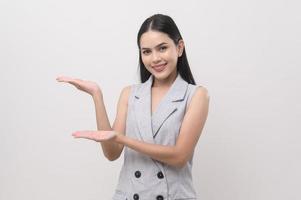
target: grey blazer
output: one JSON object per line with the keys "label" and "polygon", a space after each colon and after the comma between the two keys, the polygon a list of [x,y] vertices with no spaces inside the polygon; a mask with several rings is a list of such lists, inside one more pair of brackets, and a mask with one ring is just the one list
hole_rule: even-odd
{"label": "grey blazer", "polygon": [[[167,93],[160,102],[155,113],[151,114],[151,87],[153,80],[152,76],[144,83],[131,86],[131,92],[129,97],[126,124],[126,136],[133,138],[149,143],[173,146],[175,145],[187,106],[197,86],[189,84],[178,75],[176,79]],[[148,156],[124,146],[124,162],[119,177],[119,182],[112,200],[196,200],[196,193],[193,186],[191,170],[192,168],[192,159],[181,169],[170,166],[155,160]]]}

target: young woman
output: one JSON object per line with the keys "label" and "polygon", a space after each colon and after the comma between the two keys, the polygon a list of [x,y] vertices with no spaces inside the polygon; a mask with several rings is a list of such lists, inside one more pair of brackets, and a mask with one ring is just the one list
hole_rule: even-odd
{"label": "young woman", "polygon": [[100,142],[104,155],[111,161],[116,160],[121,154],[124,148],[124,162],[120,173],[118,185],[113,200],[166,200],[197,199],[192,180],[192,161],[194,150],[202,131],[208,114],[209,96],[206,88],[201,86],[197,87],[190,70],[185,51],[184,42],[174,21],[168,15],[156,14],[146,19],[139,30],[137,40],[139,51],[140,77],[142,83],[129,86],[123,89],[119,99],[116,118],[112,127],[107,116],[100,87],[94,82],[62,76],[57,78],[58,81],[69,83],[92,96],[95,104],[98,131],[78,131],[71,134],[76,138],[84,138]]}

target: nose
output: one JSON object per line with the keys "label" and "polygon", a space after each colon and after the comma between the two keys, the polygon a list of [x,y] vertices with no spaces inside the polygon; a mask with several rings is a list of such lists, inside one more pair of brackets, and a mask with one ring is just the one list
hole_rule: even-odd
{"label": "nose", "polygon": [[155,63],[155,64],[160,62],[161,60],[160,54],[156,52],[155,51],[152,55],[152,62]]}

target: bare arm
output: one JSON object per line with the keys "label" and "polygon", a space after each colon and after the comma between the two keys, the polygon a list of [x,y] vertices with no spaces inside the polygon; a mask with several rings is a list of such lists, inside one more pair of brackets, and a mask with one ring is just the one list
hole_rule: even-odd
{"label": "bare arm", "polygon": [[209,97],[205,88],[198,88],[195,94],[192,99],[187,111],[184,117],[180,131],[180,133],[175,146],[167,146],[147,143],[118,134],[115,140],[118,143],[123,144],[135,150],[151,157],[154,159],[173,166],[178,167],[183,167],[186,163],[191,157],[198,140],[200,136],[206,120],[208,112],[209,102]]}
{"label": "bare arm", "polygon": [[[97,127],[98,131],[110,131],[114,130],[121,133],[125,133],[125,127],[126,113],[127,107],[127,99],[130,87],[125,88],[122,92],[118,103],[117,114],[114,124],[112,129],[109,121],[105,107],[103,99],[103,95],[98,85],[94,82],[69,77],[65,76],[61,76],[56,79],[59,82],[64,82],[69,83],[75,86],[76,88],[89,94],[93,97],[95,108]],[[124,146],[115,142],[105,140],[100,142],[104,154],[108,160],[113,160],[117,159],[120,155]]]}
{"label": "bare arm", "polygon": [[[103,99],[103,96],[101,92],[99,91],[93,95],[93,99],[95,107],[96,118],[97,126],[97,130],[111,131],[112,129],[106,111]],[[104,142],[100,142],[103,152],[106,158],[111,161],[116,159],[118,158],[121,151],[118,144],[113,142],[114,141],[102,141]]]}
{"label": "bare arm", "polygon": [[[96,116],[97,126],[98,130],[113,130],[115,131],[123,134],[125,132],[127,109],[127,104],[129,93],[130,87],[127,87],[122,90],[118,103],[117,108],[117,112],[115,120],[112,129],[111,127],[108,119],[103,100],[103,96],[102,96],[101,92],[95,93],[95,95],[93,95],[93,98],[95,106]],[[113,141],[102,141],[101,144],[104,154],[110,161],[116,160],[120,155],[123,149],[124,145],[122,144],[117,143]]]}
{"label": "bare arm", "polygon": [[198,88],[191,101],[188,108],[183,120],[178,139],[175,146],[168,146],[148,143],[134,139],[128,137],[114,129],[114,131],[88,132],[80,132],[73,135],[76,137],[80,137],[90,139],[97,141],[105,141],[103,140],[113,141],[122,145],[125,145],[132,149],[151,157],[151,158],[176,167],[183,167],[186,163],[191,157],[198,140],[200,136],[206,120],[208,112],[209,104],[209,97],[206,89],[201,87],[202,88]]}

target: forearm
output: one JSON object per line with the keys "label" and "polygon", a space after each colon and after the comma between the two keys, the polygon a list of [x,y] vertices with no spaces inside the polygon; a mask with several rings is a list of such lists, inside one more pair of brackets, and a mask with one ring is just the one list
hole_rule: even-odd
{"label": "forearm", "polygon": [[126,146],[132,149],[148,156],[149,156],[155,160],[157,160],[166,164],[171,165],[177,167],[182,167],[185,165],[186,161],[186,156],[181,153],[177,147],[178,146],[169,146],[154,144],[144,142],[136,139],[130,138],[126,136],[121,134],[117,134],[115,141],[115,142]]}
{"label": "forearm", "polygon": [[[106,111],[103,99],[103,94],[102,96],[101,90],[93,95],[93,99],[95,107],[96,118],[97,128],[99,130],[104,130],[106,131],[113,130],[110,124]],[[106,157],[107,158],[112,161],[118,158],[120,154],[120,145],[114,142],[109,141],[105,141],[100,143],[104,154]]]}
{"label": "forearm", "polygon": [[94,101],[96,117],[97,127],[98,130],[108,130],[106,131],[112,130],[108,117],[106,111],[103,99],[103,94],[102,96],[101,90],[93,95],[93,101]]}

